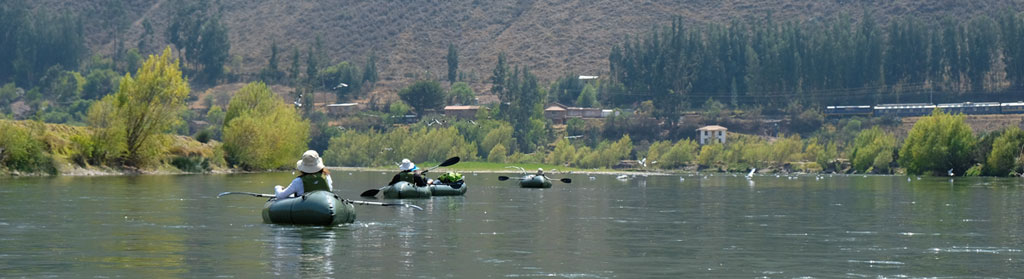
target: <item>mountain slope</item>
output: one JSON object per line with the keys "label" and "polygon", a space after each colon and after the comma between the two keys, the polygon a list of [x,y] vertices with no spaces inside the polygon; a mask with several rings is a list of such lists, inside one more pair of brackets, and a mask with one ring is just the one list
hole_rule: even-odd
{"label": "mountain slope", "polygon": [[[373,52],[379,57],[378,68],[384,84],[393,84],[389,90],[402,86],[410,79],[421,77],[445,78],[447,46],[450,42],[458,48],[460,69],[478,84],[485,83],[499,53],[506,53],[511,63],[528,67],[543,80],[550,80],[564,73],[598,75],[607,74],[609,49],[626,38],[640,36],[655,26],[669,24],[676,15],[693,24],[761,19],[770,14],[778,20],[815,20],[846,14],[856,18],[863,12],[870,12],[883,22],[891,16],[912,15],[934,18],[946,16],[965,17],[980,15],[994,16],[1005,10],[1022,11],[1024,1],[1014,0],[961,1],[953,0],[924,1],[908,0],[879,1],[865,0],[795,0],[773,1],[739,0],[707,1],[617,1],[611,0],[581,1],[577,0],[553,1],[516,0],[512,1],[435,0],[415,1],[268,0],[262,1],[218,0],[232,45],[231,55],[241,58],[239,66],[243,72],[256,72],[267,63],[271,44],[276,41],[282,50],[282,66],[290,63],[290,51],[295,48],[305,53],[319,35],[330,62],[351,61],[360,64]],[[176,0],[140,0],[122,1],[100,0],[41,0],[31,4],[83,14],[90,48],[101,53],[113,53],[118,37],[128,46],[135,46],[143,34],[143,22],[150,22],[155,32],[142,53],[153,53],[168,43],[163,34],[170,20]],[[123,36],[115,36],[120,28]]]}

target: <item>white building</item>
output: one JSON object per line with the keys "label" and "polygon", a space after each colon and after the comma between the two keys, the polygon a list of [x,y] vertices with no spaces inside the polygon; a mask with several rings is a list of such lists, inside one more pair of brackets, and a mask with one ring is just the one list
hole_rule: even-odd
{"label": "white building", "polygon": [[725,144],[726,140],[727,128],[721,126],[715,125],[708,125],[700,128],[696,130],[698,134],[699,144],[703,145],[713,143],[713,141],[717,141],[718,143]]}

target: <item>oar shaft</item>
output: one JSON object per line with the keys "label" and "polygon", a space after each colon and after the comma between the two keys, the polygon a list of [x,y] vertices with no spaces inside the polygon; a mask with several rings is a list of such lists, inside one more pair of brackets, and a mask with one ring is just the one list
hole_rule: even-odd
{"label": "oar shaft", "polygon": [[372,202],[368,201],[352,200],[348,200],[346,199],[345,201],[353,204],[366,205],[390,206],[401,206],[414,208],[420,210],[424,210],[420,207],[415,205],[410,204],[398,203],[394,203]]}

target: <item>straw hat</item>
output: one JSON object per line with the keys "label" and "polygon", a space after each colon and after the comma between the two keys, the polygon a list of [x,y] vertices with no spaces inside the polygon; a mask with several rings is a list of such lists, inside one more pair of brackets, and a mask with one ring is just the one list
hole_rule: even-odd
{"label": "straw hat", "polygon": [[403,159],[400,165],[399,164],[399,169],[403,171],[411,171],[417,169],[417,168],[414,163],[413,163],[408,159]]}
{"label": "straw hat", "polygon": [[325,167],[322,160],[319,156],[317,152],[313,150],[306,150],[302,155],[302,160],[297,161],[296,168],[298,170],[305,173],[317,173]]}

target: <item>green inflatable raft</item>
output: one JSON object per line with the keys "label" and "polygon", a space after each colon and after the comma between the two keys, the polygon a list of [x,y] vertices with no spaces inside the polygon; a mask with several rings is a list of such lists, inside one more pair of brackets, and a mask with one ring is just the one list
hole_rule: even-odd
{"label": "green inflatable raft", "polygon": [[262,213],[264,223],[307,225],[315,225],[330,226],[354,222],[356,216],[354,205],[339,198],[336,194],[326,191],[315,191],[305,193],[302,197],[291,198],[280,200],[272,199],[265,203]]}
{"label": "green inflatable raft", "polygon": [[429,198],[433,195],[429,186],[415,186],[414,184],[404,181],[399,181],[392,185],[385,186],[381,190],[384,198],[393,199],[423,198]]}
{"label": "green inflatable raft", "polygon": [[546,177],[542,175],[525,175],[519,182],[520,187],[525,188],[552,188],[552,182]]}
{"label": "green inflatable raft", "polygon": [[446,183],[442,182],[436,182],[427,186],[430,190],[432,196],[458,196],[463,195],[467,192],[467,187],[464,180],[458,180],[460,181]]}

